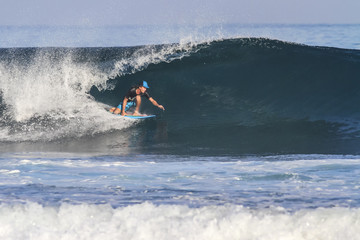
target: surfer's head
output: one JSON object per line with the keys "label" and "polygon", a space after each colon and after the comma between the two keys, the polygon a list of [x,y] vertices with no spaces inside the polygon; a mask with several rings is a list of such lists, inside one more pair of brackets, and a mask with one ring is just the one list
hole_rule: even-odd
{"label": "surfer's head", "polygon": [[142,93],[145,93],[146,91],[149,87],[146,81],[144,81],[140,84],[139,88]]}
{"label": "surfer's head", "polygon": [[149,87],[146,81],[143,81],[142,84],[142,86],[146,88],[147,90]]}

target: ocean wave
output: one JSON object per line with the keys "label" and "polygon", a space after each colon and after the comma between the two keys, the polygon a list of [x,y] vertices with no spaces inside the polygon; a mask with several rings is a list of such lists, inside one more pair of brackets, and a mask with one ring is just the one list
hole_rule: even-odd
{"label": "ocean wave", "polygon": [[[219,151],[230,146],[233,150],[242,152],[329,153],[340,145],[339,153],[355,151],[348,143],[343,141],[358,139],[360,114],[355,103],[359,101],[360,51],[320,47],[312,47],[262,38],[239,38],[200,43],[173,44],[117,48],[81,48],[77,49],[57,48],[2,49],[0,53],[1,113],[0,127],[1,141],[48,141],[67,138],[79,138],[96,134],[105,134],[130,127],[136,123],[106,113],[105,109],[117,105],[130,86],[141,80],[147,80],[150,85],[150,94],[168,110],[162,114],[145,102],[142,112],[159,114],[161,119],[155,128],[163,132],[160,142],[188,143],[196,148],[210,149],[220,145]],[[147,142],[157,142],[151,135]],[[206,137],[210,131],[214,137]]]}
{"label": "ocean wave", "polygon": [[304,210],[290,213],[281,208],[274,208],[254,210],[235,205],[215,206],[210,206],[198,208],[191,208],[180,205],[155,205],[146,203],[119,208],[113,208],[108,205],[89,205],[85,204],[77,205],[62,204],[58,207],[45,207],[35,203],[27,203],[22,205],[0,205],[1,239],[69,239],[149,239],[207,239],[225,240],[236,239],[264,239],[268,240],[289,239],[303,240],[322,239],[334,240],[341,239],[359,239],[358,223],[360,216],[360,209],[335,208]]}

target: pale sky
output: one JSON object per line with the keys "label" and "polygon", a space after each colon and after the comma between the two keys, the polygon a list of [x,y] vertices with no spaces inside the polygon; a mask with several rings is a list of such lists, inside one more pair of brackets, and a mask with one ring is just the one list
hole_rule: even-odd
{"label": "pale sky", "polygon": [[148,24],[199,24],[203,25],[217,23],[238,23],[242,24],[255,23],[309,24],[360,23],[360,0],[0,0],[0,26],[9,25],[13,26],[26,25],[84,25],[88,26]]}

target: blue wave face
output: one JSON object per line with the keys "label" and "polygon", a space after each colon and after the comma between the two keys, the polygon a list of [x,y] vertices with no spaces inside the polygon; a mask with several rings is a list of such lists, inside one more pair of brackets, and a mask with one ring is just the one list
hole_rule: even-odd
{"label": "blue wave face", "polygon": [[[360,51],[304,46],[266,39],[230,39],[188,46],[168,45],[121,48],[47,49],[37,49],[32,52],[28,49],[8,50],[2,52],[2,67],[11,65],[12,71],[4,70],[6,76],[16,79],[15,84],[22,82],[20,74],[30,74],[32,78],[28,82],[38,79],[37,86],[42,86],[47,91],[36,101],[27,104],[27,116],[13,110],[21,101],[10,96],[10,90],[18,86],[3,87],[2,109],[3,113],[2,124],[7,142],[14,133],[18,140],[42,140],[43,133],[51,129],[59,129],[60,138],[76,139],[80,137],[91,138],[91,144],[102,145],[91,136],[101,134],[101,139],[115,142],[111,148],[124,143],[139,150],[166,153],[199,153],[208,152],[221,154],[278,153],[357,153],[358,136],[360,115],[356,103],[360,101],[359,83],[360,75]],[[162,113],[144,99],[143,112],[156,114],[160,117],[155,121],[148,121],[129,129],[133,124],[119,121],[107,115],[102,104],[116,106],[130,87],[141,80],[145,80],[150,84],[149,94],[167,109]],[[15,134],[25,125],[29,135],[36,136],[32,138]],[[24,60],[29,65],[23,71],[19,66]],[[47,102],[43,107],[37,107],[38,102]],[[63,101],[56,101],[63,96],[59,92],[66,95]],[[109,133],[119,130],[116,136]],[[57,137],[51,136],[47,140],[51,141]],[[120,134],[125,140],[118,140]],[[110,146],[103,146],[105,152]],[[50,108],[45,112],[41,112],[45,108]],[[134,131],[139,133],[134,137]]]}
{"label": "blue wave face", "polygon": [[[305,46],[264,39],[232,39],[201,45],[188,57],[170,62],[153,65],[142,71],[114,79],[116,86],[115,90],[102,92],[93,91],[94,97],[115,106],[132,83],[138,80],[147,80],[151,85],[150,94],[168,109],[161,115],[166,129],[168,139],[182,145],[185,150],[194,147],[195,152],[203,148],[207,151],[251,153],[310,153],[353,151],[349,139],[357,141],[360,115],[356,103],[360,101],[359,83],[360,75],[360,51]],[[146,110],[153,111],[150,106],[145,106]]]}

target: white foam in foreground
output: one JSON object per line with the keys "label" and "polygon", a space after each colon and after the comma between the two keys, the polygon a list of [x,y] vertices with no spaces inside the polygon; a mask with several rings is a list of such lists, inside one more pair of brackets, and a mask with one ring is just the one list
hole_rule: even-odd
{"label": "white foam in foreground", "polygon": [[147,203],[114,209],[108,205],[72,205],[64,204],[59,207],[44,207],[35,203],[11,206],[5,205],[0,205],[0,240],[9,239],[13,240],[20,239],[34,239],[38,240],[47,239],[62,239],[71,240],[90,239],[94,240],[121,239],[126,240],[134,239],[161,240],[182,239],[207,240],[236,239],[277,240],[324,239],[328,240],[343,239],[350,240],[360,239],[360,209],[346,209],[342,208],[303,210],[293,213],[288,213],[281,209],[250,210],[244,207],[231,205],[223,206],[210,206],[199,208],[190,208],[186,206],[172,205],[165,205],[157,206]]}

